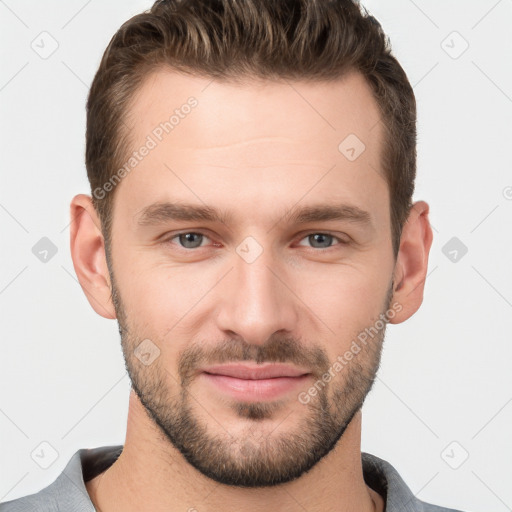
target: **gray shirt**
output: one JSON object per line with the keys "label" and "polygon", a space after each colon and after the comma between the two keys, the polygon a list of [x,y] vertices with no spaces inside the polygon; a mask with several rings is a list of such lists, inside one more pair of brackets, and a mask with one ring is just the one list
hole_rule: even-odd
{"label": "gray shirt", "polygon": [[[53,483],[36,493],[0,504],[0,512],[95,512],[84,483],[104,471],[115,462],[123,449],[123,445],[118,445],[87,449],[81,449],[75,452],[62,472]],[[380,494],[386,500],[385,512],[462,512],[454,509],[450,509],[426,503],[416,498],[398,473],[391,464],[386,461],[368,453],[361,452],[362,459],[363,473],[366,484]]]}

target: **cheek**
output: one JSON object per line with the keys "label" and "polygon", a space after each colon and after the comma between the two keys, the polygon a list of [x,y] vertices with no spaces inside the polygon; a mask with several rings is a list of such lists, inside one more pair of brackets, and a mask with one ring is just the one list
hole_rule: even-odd
{"label": "cheek", "polygon": [[177,360],[182,350],[186,347],[192,333],[184,331],[191,308],[197,300],[188,300],[187,283],[183,273],[171,272],[164,273],[156,270],[139,271],[136,275],[128,274],[123,276],[124,280],[121,295],[127,316],[126,321],[130,329],[130,342],[135,349],[141,341],[147,339],[151,340],[159,349],[159,364],[166,370],[161,372],[163,377],[173,387],[179,380],[177,369]]}
{"label": "cheek", "polygon": [[128,310],[137,317],[138,322],[148,323],[155,332],[161,332],[166,329],[171,329],[192,305],[191,300],[195,294],[193,285],[183,272],[156,270],[148,270],[140,272],[135,276],[127,277],[126,292],[126,305]]}
{"label": "cheek", "polygon": [[301,283],[302,291],[299,295],[315,315],[322,320],[322,325],[326,325],[325,334],[337,345],[343,346],[350,343],[352,337],[373,323],[382,311],[390,283],[391,275],[381,270],[367,266],[358,268],[351,266],[340,267],[312,275],[302,274]]}
{"label": "cheek", "polygon": [[160,261],[156,262],[141,252],[136,253],[119,265],[119,276],[121,296],[128,316],[128,321],[139,337],[143,336],[159,340],[164,350],[179,350],[179,343],[186,342],[198,327],[197,316],[209,304],[208,295],[219,279],[223,272],[195,264],[176,266]]}

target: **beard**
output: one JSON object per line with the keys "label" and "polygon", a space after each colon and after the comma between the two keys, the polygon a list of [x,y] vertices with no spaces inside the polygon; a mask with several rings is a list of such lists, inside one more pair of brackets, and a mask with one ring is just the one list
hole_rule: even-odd
{"label": "beard", "polygon": [[[316,387],[318,392],[305,404],[293,406],[298,417],[292,428],[279,432],[276,426],[273,430],[266,428],[265,421],[289,406],[289,401],[254,402],[228,401],[227,405],[245,427],[232,434],[225,429],[219,433],[209,426],[218,423],[211,415],[207,421],[201,418],[201,398],[189,390],[202,365],[238,361],[290,363],[309,368],[316,384],[332,366],[324,349],[309,343],[303,345],[299,339],[274,335],[261,345],[252,345],[239,338],[224,340],[214,346],[209,343],[196,343],[188,346],[177,356],[178,376],[174,376],[161,362],[163,358],[158,358],[148,366],[144,366],[134,355],[134,350],[143,338],[132,330],[111,272],[112,298],[117,315],[125,364],[133,389],[150,417],[169,441],[195,469],[216,482],[237,487],[260,487],[273,486],[294,480],[312,468],[333,449],[364,402],[373,385],[380,363],[387,318],[382,329],[368,343],[360,344],[361,350],[328,382]],[[379,318],[389,310],[393,289],[393,282],[388,291],[384,310]],[[166,346],[164,340],[152,339],[158,347]],[[354,335],[365,330],[366,325]]]}

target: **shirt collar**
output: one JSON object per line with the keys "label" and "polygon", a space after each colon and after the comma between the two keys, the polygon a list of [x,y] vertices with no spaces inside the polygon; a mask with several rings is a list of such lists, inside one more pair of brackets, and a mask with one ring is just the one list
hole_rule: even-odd
{"label": "shirt collar", "polygon": [[[113,445],[89,449],[81,449],[74,453],[65,468],[54,483],[44,490],[52,488],[54,496],[66,494],[68,502],[75,503],[79,506],[76,510],[83,512],[95,512],[95,509],[86,490],[85,483],[111,466],[122,452],[123,445]],[[363,474],[366,484],[380,494],[386,503],[385,512],[397,512],[405,510],[422,510],[421,501],[417,499],[396,470],[390,463],[372,454],[361,452]]]}

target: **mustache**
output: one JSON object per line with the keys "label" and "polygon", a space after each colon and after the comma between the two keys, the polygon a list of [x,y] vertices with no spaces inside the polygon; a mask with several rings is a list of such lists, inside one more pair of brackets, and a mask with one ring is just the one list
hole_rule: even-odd
{"label": "mustache", "polygon": [[315,377],[320,378],[329,368],[329,361],[327,355],[323,349],[317,346],[306,346],[296,338],[274,335],[262,345],[250,344],[240,338],[223,340],[214,346],[197,343],[184,350],[178,358],[178,371],[182,386],[187,386],[197,373],[199,368],[205,365],[220,364],[231,362],[251,361],[259,364],[266,363],[289,363],[308,368]]}

